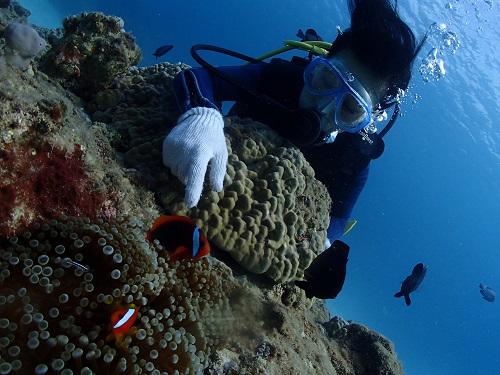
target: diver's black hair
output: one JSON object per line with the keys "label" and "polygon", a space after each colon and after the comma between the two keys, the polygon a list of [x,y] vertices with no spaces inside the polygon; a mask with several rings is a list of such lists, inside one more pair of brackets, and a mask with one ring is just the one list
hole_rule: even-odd
{"label": "diver's black hair", "polygon": [[328,56],[332,56],[343,50],[348,49],[353,51],[354,55],[364,64],[373,70],[382,79],[388,82],[388,87],[385,97],[380,104],[382,108],[387,108],[394,104],[394,99],[398,93],[398,89],[406,90],[408,86],[411,76],[412,63],[425,41],[426,36],[417,44],[415,36],[410,28],[400,17],[397,11],[397,1],[385,0],[348,0],[348,5],[351,16],[351,24],[350,28],[339,34],[333,43]]}

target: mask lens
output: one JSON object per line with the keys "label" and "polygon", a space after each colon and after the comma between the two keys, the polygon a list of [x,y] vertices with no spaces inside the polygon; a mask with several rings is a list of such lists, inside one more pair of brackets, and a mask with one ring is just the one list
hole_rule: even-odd
{"label": "mask lens", "polygon": [[349,127],[354,127],[358,125],[362,122],[367,118],[368,114],[365,107],[355,96],[348,92],[343,98],[339,106],[336,111],[337,118],[340,122],[342,124]]}
{"label": "mask lens", "polygon": [[330,67],[326,64],[322,63],[318,63],[306,76],[306,78],[309,88],[315,93],[319,95],[327,94],[339,89],[341,87],[342,83],[337,73]]}

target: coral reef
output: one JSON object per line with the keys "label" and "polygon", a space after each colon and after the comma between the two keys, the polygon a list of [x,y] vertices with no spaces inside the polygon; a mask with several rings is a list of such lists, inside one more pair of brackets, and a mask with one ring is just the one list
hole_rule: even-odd
{"label": "coral reef", "polygon": [[2,178],[0,182],[0,191],[3,199],[0,208],[0,232],[7,232],[9,227],[17,227],[30,221],[30,219],[39,215],[49,218],[58,216],[62,213],[73,215],[95,217],[102,209],[105,199],[105,195],[95,190],[87,176],[81,150],[77,148],[71,155],[46,143],[39,145],[28,145],[24,144],[8,145],[0,151],[0,174]]}
{"label": "coral reef", "polygon": [[26,9],[20,5],[17,1],[11,0],[0,0],[0,31],[3,31],[8,24],[12,22],[17,22],[26,23],[28,18],[31,13]]}
{"label": "coral reef", "polygon": [[24,71],[14,66],[6,66],[0,87],[0,193],[3,199],[0,205],[0,234],[12,234],[38,219],[52,219],[62,214],[93,217],[112,217],[129,214],[132,209],[135,215],[151,220],[158,214],[151,193],[132,187],[126,173],[117,163],[115,153],[108,142],[109,132],[102,124],[92,122],[83,111],[81,100],[57,85],[38,69],[37,62],[33,61]]}
{"label": "coral reef", "polygon": [[345,373],[364,374],[404,374],[401,365],[396,358],[394,346],[388,339],[362,325],[344,321],[338,317],[334,317],[328,322],[324,324],[329,336],[341,347],[344,347],[349,354],[345,356],[336,356],[334,360],[334,365],[344,369],[350,369]]}
{"label": "coral reef", "polygon": [[137,64],[141,57],[141,52],[132,36],[123,30],[123,20],[118,17],[108,16],[101,13],[83,13],[79,15],[66,18],[63,23],[63,36],[58,40],[54,41],[52,47],[41,62],[42,69],[48,74],[57,78],[64,87],[69,89],[84,99],[89,99],[99,90],[105,89],[118,74],[126,72],[130,66]]}
{"label": "coral reef", "polygon": [[[169,211],[190,216],[204,229],[209,239],[221,249],[226,251],[250,272],[264,274],[279,282],[301,278],[304,270],[323,248],[329,219],[330,198],[324,186],[314,179],[314,171],[298,150],[266,126],[249,121],[227,118],[225,130],[229,154],[228,169],[222,193],[205,192],[197,208],[187,210],[181,203],[184,195],[183,186],[166,169],[161,163],[161,143],[166,132],[166,127],[173,119],[155,111],[158,102],[144,103],[144,98],[158,97],[157,93],[166,91],[164,86],[180,68],[166,63],[153,68],[134,70],[116,80],[109,89],[98,94],[92,106],[94,119],[107,122],[123,136],[118,148],[123,152],[127,167],[138,170],[142,180],[148,181],[148,186],[160,195],[164,207]],[[147,120],[145,116],[156,115],[155,120]],[[169,96],[168,90],[163,96]]]}
{"label": "coral reef", "polygon": [[[84,14],[66,19],[64,34],[35,28],[52,46],[46,57],[59,58],[56,69],[46,69],[56,80],[39,71],[39,61],[33,58],[25,70],[7,65],[0,87],[0,373],[124,374],[280,374],[399,375],[403,373],[390,341],[360,325],[330,317],[323,302],[307,299],[301,289],[276,282],[297,278],[321,249],[327,223],[329,197],[301,153],[262,124],[236,118],[226,119],[226,140],[231,153],[224,193],[205,191],[198,209],[188,210],[182,205],[183,187],[161,163],[161,141],[178,116],[171,86],[172,77],[187,65],[160,64],[147,68],[128,67],[138,59],[138,50],[119,19],[98,14]],[[165,213],[185,213],[193,217],[216,246],[221,248],[253,273],[263,273],[275,281],[256,275],[234,276],[232,268],[211,255],[196,262],[171,260],[159,244],[145,241],[145,231],[161,210]],[[113,332],[111,321],[116,309],[137,308],[138,318],[124,335]],[[0,30],[12,22],[26,23],[28,12],[12,0],[0,9]],[[89,53],[96,46],[105,46],[105,52],[94,51],[95,61]],[[4,39],[0,38],[0,54],[6,47]],[[83,79],[75,76],[77,66]],[[101,71],[94,71],[96,60]]]}
{"label": "coral reef", "polygon": [[277,285],[270,289],[262,289],[249,282],[240,282],[236,293],[229,294],[232,314],[244,322],[252,318],[254,323],[251,331],[241,323],[231,323],[231,335],[222,349],[214,350],[209,359],[209,365],[204,373],[213,375],[232,374],[284,374],[288,375],[305,374],[372,375],[380,374],[389,375],[404,375],[401,366],[396,358],[393,345],[386,339],[363,326],[349,322],[343,322],[343,332],[333,330],[333,326],[337,325],[339,317],[331,318],[322,301],[311,303],[298,289],[285,285]]}
{"label": "coral reef", "polygon": [[[224,304],[223,277],[204,260],[196,263],[170,264],[168,259],[158,255],[159,246],[147,243],[144,237],[145,230],[137,219],[119,222],[92,222],[85,218],[65,217],[42,224],[36,224],[19,236],[10,238],[1,244],[0,283],[0,335],[1,339],[0,356],[3,360],[0,368],[17,370],[22,367],[24,373],[44,374],[48,371],[93,371],[97,373],[168,373],[193,374],[198,373],[207,359],[207,337],[200,322],[200,317]],[[121,343],[112,337],[110,326],[111,313],[116,307],[128,306],[132,303],[139,307],[139,319]]]}

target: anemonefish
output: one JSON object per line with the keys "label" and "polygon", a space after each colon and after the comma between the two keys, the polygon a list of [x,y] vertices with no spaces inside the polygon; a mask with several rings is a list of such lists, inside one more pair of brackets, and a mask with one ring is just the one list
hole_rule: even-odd
{"label": "anemonefish", "polygon": [[192,219],[186,216],[172,215],[161,215],[154,223],[152,227],[146,234],[146,239],[150,241],[157,239],[170,256],[169,258],[172,262],[185,259],[190,260],[197,260],[209,254],[210,252],[210,246],[208,240],[203,234],[198,226],[194,223]]}
{"label": "anemonefish", "polygon": [[121,343],[125,335],[131,331],[136,320],[139,314],[139,309],[132,304],[125,307],[121,306],[117,306],[111,314],[110,322],[111,328],[111,332],[108,336],[108,341],[114,339],[117,343]]}

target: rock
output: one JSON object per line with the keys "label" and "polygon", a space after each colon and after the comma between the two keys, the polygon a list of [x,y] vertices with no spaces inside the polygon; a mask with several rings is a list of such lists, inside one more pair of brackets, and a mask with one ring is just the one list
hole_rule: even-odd
{"label": "rock", "polygon": [[107,88],[117,75],[127,72],[131,66],[137,64],[141,57],[141,52],[133,37],[123,30],[123,21],[120,17],[107,16],[101,13],[84,13],[66,18],[63,23],[63,34],[61,38],[52,40],[53,45],[42,61],[41,66],[48,75],[58,79],[62,86],[72,91],[84,99],[90,99],[99,91]]}

